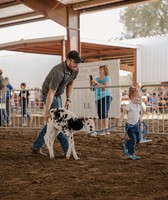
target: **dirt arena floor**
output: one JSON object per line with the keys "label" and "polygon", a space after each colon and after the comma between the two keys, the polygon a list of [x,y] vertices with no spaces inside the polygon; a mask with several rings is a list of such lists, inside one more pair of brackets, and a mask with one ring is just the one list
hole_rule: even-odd
{"label": "dirt arena floor", "polygon": [[[56,158],[50,161],[49,157],[37,155],[31,155],[30,150],[31,144],[39,130],[17,130],[19,129],[8,130],[4,129],[0,131],[0,191],[0,199],[3,200],[86,200],[160,200],[168,200],[168,135],[149,135],[147,139],[152,139],[152,142],[140,144],[137,148],[137,155],[141,156],[140,160],[133,161],[127,159],[122,150],[121,145],[124,138],[124,134],[113,134],[105,136],[90,137],[82,132],[75,135],[75,141],[76,149],[79,154],[80,160],[76,161],[71,157],[68,161],[63,156],[58,141],[55,142],[55,150]],[[44,146],[44,151],[47,152],[47,150]]]}

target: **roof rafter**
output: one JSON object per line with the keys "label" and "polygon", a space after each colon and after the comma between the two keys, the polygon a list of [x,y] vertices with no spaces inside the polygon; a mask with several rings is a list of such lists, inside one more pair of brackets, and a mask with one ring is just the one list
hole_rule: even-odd
{"label": "roof rafter", "polygon": [[112,8],[127,6],[132,4],[143,3],[141,2],[153,1],[151,0],[105,0],[107,1],[101,0],[91,0],[93,1],[88,1],[76,3],[72,4],[73,9],[78,11],[81,12],[87,12],[101,10]]}
{"label": "roof rafter", "polygon": [[22,14],[14,16],[7,17],[3,18],[0,18],[0,23],[14,21],[15,20],[27,18],[37,16],[39,16],[39,14],[35,12],[31,12],[31,13]]}
{"label": "roof rafter", "polygon": [[15,6],[20,4],[20,2],[16,1],[11,1],[13,2],[9,2],[1,4],[0,5],[0,9],[6,8],[9,7]]}
{"label": "roof rafter", "polygon": [[37,1],[29,0],[21,0],[22,3],[27,6],[39,13],[43,15],[47,18],[51,19],[56,22],[60,24],[65,27],[67,26],[67,7],[63,4],[62,3],[55,0],[35,0]]}

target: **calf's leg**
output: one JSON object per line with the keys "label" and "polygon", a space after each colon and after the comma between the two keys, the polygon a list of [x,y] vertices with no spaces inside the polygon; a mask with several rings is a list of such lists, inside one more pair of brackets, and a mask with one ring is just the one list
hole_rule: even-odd
{"label": "calf's leg", "polygon": [[68,137],[68,144],[69,142],[68,150],[66,155],[66,159],[69,159],[71,155],[72,149],[71,139],[71,135],[69,136]]}
{"label": "calf's leg", "polygon": [[45,143],[49,151],[49,154],[51,159],[55,158],[54,152],[53,150],[53,146],[55,138],[57,134],[56,128],[55,130],[54,126],[52,126],[51,122],[47,127],[47,131],[44,137]]}
{"label": "calf's leg", "polygon": [[75,160],[78,160],[79,158],[77,155],[75,148],[74,137],[72,134],[71,138],[72,136],[71,143],[72,147],[71,145],[72,151],[72,153]]}

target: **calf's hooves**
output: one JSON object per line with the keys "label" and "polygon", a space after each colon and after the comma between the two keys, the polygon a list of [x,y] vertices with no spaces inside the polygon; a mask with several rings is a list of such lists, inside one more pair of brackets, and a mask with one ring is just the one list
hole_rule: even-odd
{"label": "calf's hooves", "polygon": [[54,159],[55,158],[54,154],[53,156],[50,156],[50,159]]}
{"label": "calf's hooves", "polygon": [[66,156],[66,159],[69,160],[70,156]]}

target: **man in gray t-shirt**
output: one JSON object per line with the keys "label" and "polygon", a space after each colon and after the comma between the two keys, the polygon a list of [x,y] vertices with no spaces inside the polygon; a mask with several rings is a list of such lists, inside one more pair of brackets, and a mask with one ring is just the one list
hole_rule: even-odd
{"label": "man in gray t-shirt", "polygon": [[[71,101],[70,99],[73,88],[74,79],[77,77],[78,71],[78,64],[82,62],[83,62],[83,60],[80,56],[80,54],[76,51],[70,51],[67,56],[67,57],[66,61],[55,66],[54,66],[45,79],[42,86],[43,100],[46,105],[44,117],[45,121],[47,122],[50,116],[50,112],[49,112],[51,108],[57,108],[62,107],[62,101],[61,96],[64,92],[65,88],[66,90],[66,98],[65,107],[68,109],[70,105]],[[42,130],[37,137],[34,142],[31,150],[33,154],[40,153],[41,153],[40,148],[43,146],[44,142],[44,136],[46,132],[47,128],[46,124]],[[68,148],[68,142],[66,136],[62,133],[60,133],[57,137],[59,141],[64,152],[64,155],[66,155]]]}

